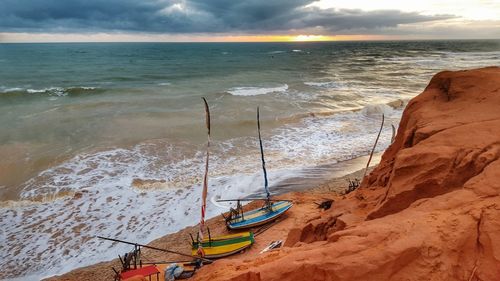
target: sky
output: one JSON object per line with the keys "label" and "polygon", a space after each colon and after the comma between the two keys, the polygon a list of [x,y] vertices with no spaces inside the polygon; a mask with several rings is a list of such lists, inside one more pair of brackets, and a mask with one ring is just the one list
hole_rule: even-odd
{"label": "sky", "polygon": [[0,0],[0,42],[87,42],[158,41],[162,42],[263,41],[312,41],[335,40],[402,40],[425,39],[500,39],[500,0],[411,0],[277,0]]}

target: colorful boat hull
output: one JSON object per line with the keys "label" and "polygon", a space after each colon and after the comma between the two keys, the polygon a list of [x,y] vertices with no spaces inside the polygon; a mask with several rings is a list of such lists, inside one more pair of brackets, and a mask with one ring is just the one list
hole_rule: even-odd
{"label": "colorful boat hull", "polygon": [[249,228],[261,225],[274,220],[280,216],[292,207],[293,203],[289,201],[277,201],[272,204],[271,210],[264,207],[246,212],[239,216],[231,219],[227,224],[228,228],[233,230]]}
{"label": "colorful boat hull", "polygon": [[[204,258],[220,258],[234,254],[239,252],[251,246],[254,242],[254,237],[252,232],[244,232],[235,234],[228,235],[208,238],[203,240],[202,244],[202,248],[204,253]],[[192,255],[197,258],[198,255],[198,243],[192,243]]]}

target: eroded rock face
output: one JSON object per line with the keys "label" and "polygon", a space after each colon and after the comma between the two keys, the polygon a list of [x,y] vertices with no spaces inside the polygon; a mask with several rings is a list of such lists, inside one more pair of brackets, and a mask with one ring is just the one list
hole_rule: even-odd
{"label": "eroded rock face", "polygon": [[379,186],[387,189],[385,198],[377,209],[370,213],[369,218],[381,217],[404,209],[419,198],[429,198],[461,188],[470,180],[481,175],[484,169],[500,158],[500,68],[486,68],[472,71],[442,72],[434,77],[424,92],[409,103],[403,115],[395,142],[384,155],[381,165],[370,174],[363,186]]}
{"label": "eroded rock face", "polygon": [[425,91],[410,102],[404,112],[395,142],[385,152],[379,165],[363,182],[362,187],[336,202],[333,208],[318,215],[303,214],[310,217],[289,231],[284,249],[250,258],[243,257],[218,261],[201,269],[195,280],[437,280],[500,280],[500,68],[493,67],[467,71],[438,73],[431,81]]}

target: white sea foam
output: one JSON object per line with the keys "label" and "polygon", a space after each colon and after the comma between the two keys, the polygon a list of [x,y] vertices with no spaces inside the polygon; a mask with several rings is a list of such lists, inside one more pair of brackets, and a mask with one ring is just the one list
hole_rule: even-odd
{"label": "white sea foam", "polygon": [[56,96],[60,96],[67,95],[64,88],[60,87],[49,87],[51,88],[37,89],[27,89],[26,91],[31,94],[38,93],[46,93],[55,94]]}
{"label": "white sea foam", "polygon": [[369,104],[364,107],[361,111],[362,114],[368,117],[378,116],[382,116],[380,115],[383,114],[387,117],[392,116],[396,113],[399,113],[399,111],[395,111],[392,107],[386,104]]}
{"label": "white sea foam", "polygon": [[345,84],[340,82],[332,81],[327,81],[325,82],[304,82],[304,84],[309,86],[321,88],[337,89],[344,88],[345,86]]}
{"label": "white sea foam", "polygon": [[160,86],[169,86],[172,84],[169,82],[162,82],[157,84]]}
{"label": "white sea foam", "polygon": [[285,51],[279,50],[275,51],[271,51],[267,53],[269,54],[278,54],[285,53]]}
{"label": "white sea foam", "polygon": [[25,89],[17,87],[10,88],[6,88],[2,87],[3,88],[2,91],[3,93],[7,93],[14,92],[22,91]]}
{"label": "white sea foam", "polygon": [[304,52],[302,50],[298,49],[293,49],[292,52]]}
{"label": "white sea foam", "polygon": [[29,88],[13,87],[12,88],[0,87],[1,92],[5,93],[18,92],[25,92],[31,94],[43,94],[43,93],[58,97],[68,95],[68,91],[78,90],[79,89],[87,91],[89,91],[97,89],[96,87],[86,86],[79,86],[75,87],[52,87],[36,89]]}
{"label": "white sea foam", "polygon": [[228,90],[226,91],[229,93],[236,96],[249,96],[262,95],[279,92],[285,92],[289,89],[287,84],[283,84],[283,85],[272,87],[235,87]]}
{"label": "white sea foam", "polygon": [[[306,118],[303,122],[304,125],[299,127],[293,126],[286,126],[280,129],[282,131],[274,136],[269,141],[265,141],[265,145],[271,149],[283,154],[285,159],[301,159],[298,161],[307,161],[307,159],[314,159],[316,165],[329,163],[333,160],[340,161],[351,159],[369,153],[371,147],[375,138],[380,122],[380,115],[366,115],[361,112],[345,112],[347,113],[336,114],[322,118]],[[378,149],[384,149],[389,143],[389,139],[391,135],[390,126],[385,126],[381,138]],[[399,115],[393,114],[388,116],[386,124],[392,123],[397,124]],[[398,114],[402,112],[398,110]]]}

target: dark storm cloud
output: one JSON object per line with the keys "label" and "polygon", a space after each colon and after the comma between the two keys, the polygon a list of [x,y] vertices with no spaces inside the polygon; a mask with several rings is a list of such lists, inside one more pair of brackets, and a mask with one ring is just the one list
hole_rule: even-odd
{"label": "dark storm cloud", "polygon": [[385,10],[375,11],[323,9],[306,6],[314,2],[313,0],[257,0],[251,1],[237,0],[99,0],[1,0],[0,5],[0,31],[53,32],[76,32],[117,31],[166,33],[241,32],[249,32],[266,33],[310,29],[329,31],[343,31],[351,29],[372,29],[386,27],[394,27],[400,24],[422,22],[452,18],[448,15],[430,16],[393,10]]}

